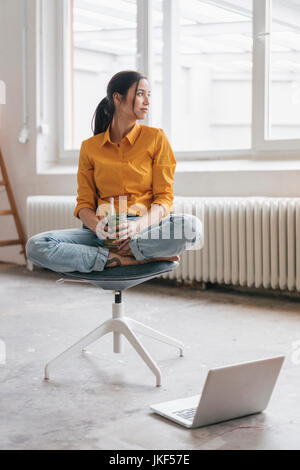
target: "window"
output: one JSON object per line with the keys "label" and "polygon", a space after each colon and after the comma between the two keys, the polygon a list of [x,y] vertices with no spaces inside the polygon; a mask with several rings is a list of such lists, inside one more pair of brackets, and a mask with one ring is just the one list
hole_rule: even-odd
{"label": "window", "polygon": [[250,148],[251,144],[252,67],[252,0],[233,2],[198,0],[180,0],[180,37],[178,58],[179,66],[178,97],[181,99],[174,130],[174,147],[178,150],[200,150]]}
{"label": "window", "polygon": [[300,134],[300,28],[300,2],[296,0],[273,0],[272,4],[271,23],[270,68],[270,107],[269,112],[270,126],[269,139],[294,139],[299,138]]}
{"label": "window", "polygon": [[76,164],[81,141],[92,135],[90,123],[97,104],[106,94],[106,86],[112,75],[122,69],[137,69],[149,76],[151,89],[151,111],[145,124],[165,129],[178,159],[224,158],[258,156],[273,156],[275,152],[284,150],[283,156],[295,154],[300,147],[300,47],[300,0],[113,0],[58,0],[62,20],[60,48],[64,50],[60,75],[64,90],[60,115],[60,157],[71,157]]}
{"label": "window", "polygon": [[80,147],[81,141],[92,135],[91,126],[91,120],[97,105],[106,95],[107,84],[112,75],[122,69],[137,69],[137,47],[137,0],[75,0],[66,0],[65,5],[65,14],[67,21],[66,29],[69,33],[69,37],[65,36],[66,54],[64,63],[65,77],[65,96],[69,95],[66,101],[67,109],[65,123],[64,147],[68,150]]}

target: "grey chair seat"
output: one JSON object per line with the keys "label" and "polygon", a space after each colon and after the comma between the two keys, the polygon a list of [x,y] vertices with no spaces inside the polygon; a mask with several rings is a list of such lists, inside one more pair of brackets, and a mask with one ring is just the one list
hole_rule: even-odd
{"label": "grey chair seat", "polygon": [[102,271],[94,271],[89,273],[85,273],[76,271],[70,272],[60,272],[63,276],[80,279],[90,283],[105,290],[115,290],[122,291],[165,273],[169,272],[175,269],[179,264],[178,262],[166,261],[155,261],[150,263],[128,266],[107,268]]}

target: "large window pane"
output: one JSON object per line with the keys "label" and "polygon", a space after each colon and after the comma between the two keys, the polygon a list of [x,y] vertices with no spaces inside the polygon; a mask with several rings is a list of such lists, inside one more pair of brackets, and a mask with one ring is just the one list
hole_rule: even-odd
{"label": "large window pane", "polygon": [[181,103],[175,130],[172,135],[172,142],[176,150],[203,150],[249,148],[251,144],[252,65],[252,0],[233,0],[226,2],[215,0],[180,0],[180,49],[179,53],[180,67],[180,78],[178,88],[178,98]]}
{"label": "large window pane", "polygon": [[137,40],[137,0],[70,0],[71,20],[71,43],[70,50],[71,60],[65,62],[70,64],[69,87],[65,92],[70,94],[69,101],[69,113],[70,119],[66,119],[65,149],[79,148],[82,141],[92,135],[90,123],[97,104],[106,94],[106,86],[113,74],[121,70],[130,69],[136,70]]}
{"label": "large window pane", "polygon": [[270,133],[269,137],[272,139],[293,139],[300,138],[300,0],[273,0],[272,5],[271,44],[270,77]]}

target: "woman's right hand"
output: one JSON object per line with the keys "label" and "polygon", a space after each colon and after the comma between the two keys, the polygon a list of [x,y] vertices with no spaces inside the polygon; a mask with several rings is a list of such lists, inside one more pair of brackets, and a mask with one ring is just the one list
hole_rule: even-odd
{"label": "woman's right hand", "polygon": [[[103,216],[99,221],[97,225],[96,224],[96,229],[95,229],[97,237],[104,240],[108,238],[108,218],[105,216]],[[105,229],[106,227],[106,231]]]}

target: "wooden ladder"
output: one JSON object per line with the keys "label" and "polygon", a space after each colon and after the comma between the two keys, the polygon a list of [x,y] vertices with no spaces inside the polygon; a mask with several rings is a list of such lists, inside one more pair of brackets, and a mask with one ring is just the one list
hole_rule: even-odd
{"label": "wooden ladder", "polygon": [[2,175],[2,180],[0,179],[0,189],[3,185],[5,187],[11,209],[9,210],[0,210],[0,216],[11,215],[14,217],[16,227],[18,233],[19,239],[13,240],[8,240],[0,241],[0,247],[4,246],[21,244],[22,248],[19,254],[24,254],[25,260],[26,262],[26,254],[25,247],[26,241],[21,223],[18,212],[13,193],[12,188],[8,176],[2,153],[0,148],[0,167]]}

